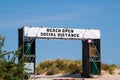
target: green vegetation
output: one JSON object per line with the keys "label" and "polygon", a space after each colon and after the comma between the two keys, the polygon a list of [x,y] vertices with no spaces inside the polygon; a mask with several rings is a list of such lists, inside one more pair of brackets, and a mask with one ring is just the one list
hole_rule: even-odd
{"label": "green vegetation", "polygon": [[2,49],[4,45],[5,37],[2,37],[0,34],[0,80],[21,80],[25,74],[23,74],[24,69],[25,71],[24,67],[23,60],[22,60],[18,62],[16,61],[21,51],[21,49],[19,49],[15,52],[13,51],[7,52],[6,50],[2,50]]}
{"label": "green vegetation", "polygon": [[101,67],[101,69],[108,72],[112,75],[114,74],[114,71],[118,66],[114,64],[110,65],[106,64],[102,64]]}
{"label": "green vegetation", "polygon": [[[58,58],[59,59],[53,60],[47,60],[40,63],[38,65],[36,68],[37,74],[41,74],[52,75],[62,73],[62,74],[69,73],[81,73],[82,71],[82,64],[81,60],[77,60],[73,61],[69,60],[62,60]],[[109,72],[109,74],[113,75],[114,73],[114,71],[117,67],[118,66],[114,64],[110,65],[106,64],[102,64],[101,67],[102,70]]]}
{"label": "green vegetation", "polygon": [[38,65],[36,69],[37,73],[37,74],[41,74],[52,75],[60,73],[64,74],[65,73],[80,73],[82,70],[82,66],[81,68],[82,64],[81,66],[82,62],[79,60],[74,61],[66,60],[56,59],[55,61],[51,60],[49,60],[42,62]]}

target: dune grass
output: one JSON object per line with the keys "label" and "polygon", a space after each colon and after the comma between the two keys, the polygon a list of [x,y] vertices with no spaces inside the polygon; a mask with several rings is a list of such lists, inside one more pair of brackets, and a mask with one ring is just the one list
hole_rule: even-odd
{"label": "dune grass", "polygon": [[[53,75],[61,73],[63,74],[68,73],[82,73],[82,61],[80,60],[74,60],[74,61],[66,59],[63,60],[58,58],[59,59],[53,60],[47,60],[39,63],[37,67],[36,68],[37,75],[38,74]],[[114,73],[114,71],[118,66],[114,64],[109,65],[107,64],[102,63],[101,66],[101,70],[103,70],[109,72],[109,74],[113,75]]]}
{"label": "dune grass", "polygon": [[55,59],[57,60],[47,60],[40,63],[36,68],[37,74],[41,74],[52,75],[60,73],[64,74],[65,73],[80,73],[82,71],[82,67],[80,66],[82,66],[82,62],[79,60],[72,61],[70,60],[65,59],[67,60]]}

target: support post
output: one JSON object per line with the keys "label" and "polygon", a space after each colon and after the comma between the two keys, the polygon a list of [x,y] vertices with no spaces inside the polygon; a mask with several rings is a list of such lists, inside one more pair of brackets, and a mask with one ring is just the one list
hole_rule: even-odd
{"label": "support post", "polygon": [[82,43],[82,76],[88,78],[92,76],[90,75],[101,75],[101,59],[100,44],[100,39],[93,39],[92,41],[92,38],[90,42],[87,38],[86,40],[83,40]]}

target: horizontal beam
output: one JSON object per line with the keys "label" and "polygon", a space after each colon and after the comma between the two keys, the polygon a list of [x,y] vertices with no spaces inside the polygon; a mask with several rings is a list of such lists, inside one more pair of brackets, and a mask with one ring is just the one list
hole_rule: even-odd
{"label": "horizontal beam", "polygon": [[100,39],[100,30],[96,29],[79,29],[65,28],[53,28],[39,27],[28,27],[24,26],[23,29],[24,27],[24,36],[26,37],[30,37],[44,39],[69,39],[73,40],[88,39]]}

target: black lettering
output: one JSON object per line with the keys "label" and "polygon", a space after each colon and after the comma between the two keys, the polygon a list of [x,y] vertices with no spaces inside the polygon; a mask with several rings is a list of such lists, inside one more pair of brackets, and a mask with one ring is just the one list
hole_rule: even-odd
{"label": "black lettering", "polygon": [[43,36],[43,33],[41,33],[41,36]]}
{"label": "black lettering", "polygon": [[50,32],[50,29],[47,29],[47,32]]}
{"label": "black lettering", "polygon": [[71,33],[75,32],[73,31],[75,30],[71,30]]}
{"label": "black lettering", "polygon": [[61,32],[61,29],[47,29],[47,32]]}
{"label": "black lettering", "polygon": [[71,29],[62,29],[62,32],[67,33],[73,33],[75,31]]}
{"label": "black lettering", "polygon": [[74,34],[71,34],[71,37],[74,37]]}
{"label": "black lettering", "polygon": [[79,34],[77,34],[77,37],[79,37]]}
{"label": "black lettering", "polygon": [[56,36],[56,34],[54,33],[41,33],[41,36]]}
{"label": "black lettering", "polygon": [[69,35],[68,33],[68,37],[71,37],[70,33]]}

